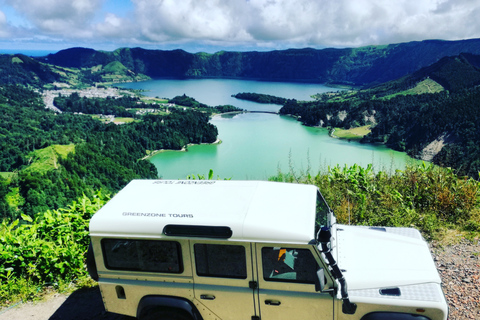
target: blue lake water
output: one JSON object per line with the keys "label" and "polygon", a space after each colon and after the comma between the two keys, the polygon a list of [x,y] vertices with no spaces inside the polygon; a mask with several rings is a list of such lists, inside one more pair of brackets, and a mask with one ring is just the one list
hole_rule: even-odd
{"label": "blue lake water", "polygon": [[[238,179],[257,179],[264,180],[274,175],[280,170],[285,173],[293,170],[298,173],[309,170],[314,175],[320,170],[326,170],[329,166],[358,164],[365,167],[372,162],[375,169],[391,172],[396,169],[403,169],[407,163],[414,162],[406,154],[387,149],[383,146],[361,144],[332,138],[328,136],[327,129],[307,127],[290,117],[259,113],[243,113],[239,114],[218,115],[212,118],[211,123],[217,126],[222,143],[214,145],[200,145],[190,146],[186,152],[174,151],[159,153],[149,159],[157,167],[160,177],[167,179],[185,179],[188,175],[205,174],[212,168],[216,177]],[[198,101],[212,106],[229,104],[251,111],[278,111],[281,106],[269,104],[265,105],[236,99],[230,96],[240,92],[254,92],[301,100],[310,100],[313,94],[338,90],[318,84],[293,83],[215,79],[187,80],[167,80],[164,79],[122,84],[118,86],[146,90],[145,95],[164,98],[170,98],[185,94],[194,98]]]}

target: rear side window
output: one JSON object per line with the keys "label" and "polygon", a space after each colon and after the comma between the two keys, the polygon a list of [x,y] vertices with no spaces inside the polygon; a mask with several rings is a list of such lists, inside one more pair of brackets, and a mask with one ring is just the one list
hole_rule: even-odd
{"label": "rear side window", "polygon": [[102,247],[105,265],[107,269],[118,270],[153,272],[170,273],[183,273],[183,267],[181,255],[180,243],[173,241],[143,240],[111,239],[102,239]]}
{"label": "rear side window", "polygon": [[197,275],[201,276],[214,277],[230,278],[247,279],[246,256],[244,246],[230,245],[204,244],[195,244],[194,247]]}

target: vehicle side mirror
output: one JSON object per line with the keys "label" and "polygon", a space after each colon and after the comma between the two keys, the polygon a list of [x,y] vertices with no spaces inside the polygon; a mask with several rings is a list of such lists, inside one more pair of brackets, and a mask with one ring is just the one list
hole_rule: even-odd
{"label": "vehicle side mirror", "polygon": [[323,291],[325,287],[325,277],[324,270],[325,269],[321,268],[317,270],[315,280],[315,290],[318,292],[323,292]]}

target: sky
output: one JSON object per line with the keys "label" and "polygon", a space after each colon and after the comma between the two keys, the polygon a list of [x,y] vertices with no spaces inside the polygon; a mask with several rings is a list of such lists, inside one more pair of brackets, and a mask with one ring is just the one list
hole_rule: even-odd
{"label": "sky", "polygon": [[110,51],[122,47],[139,47],[164,50],[183,49],[189,52],[214,52],[222,50],[239,51],[260,51],[295,48],[357,47],[433,39],[454,40],[480,38],[480,0],[0,0],[0,50],[47,50],[53,52],[77,46]]}

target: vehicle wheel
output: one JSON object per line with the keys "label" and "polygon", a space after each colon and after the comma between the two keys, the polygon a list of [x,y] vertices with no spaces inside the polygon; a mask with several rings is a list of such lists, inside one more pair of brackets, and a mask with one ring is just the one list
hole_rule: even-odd
{"label": "vehicle wheel", "polygon": [[153,310],[147,314],[143,316],[142,316],[140,320],[192,320],[191,316],[182,311],[176,310],[170,310],[166,309],[164,310]]}

